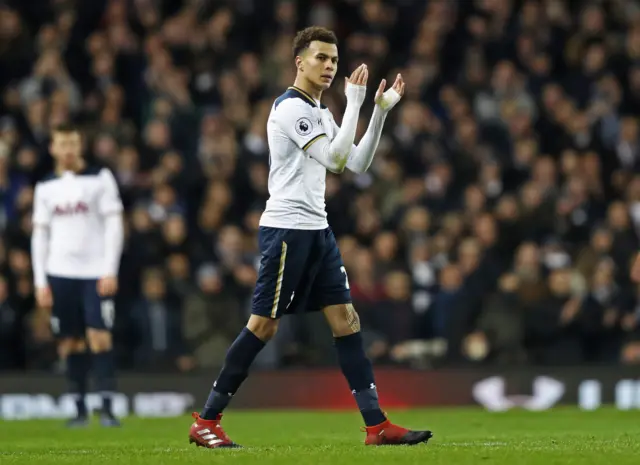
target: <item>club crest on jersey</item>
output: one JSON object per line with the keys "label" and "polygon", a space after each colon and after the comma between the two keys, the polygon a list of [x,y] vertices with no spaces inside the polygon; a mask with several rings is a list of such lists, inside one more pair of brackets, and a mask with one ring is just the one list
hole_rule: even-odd
{"label": "club crest on jersey", "polygon": [[311,133],[313,128],[312,123],[308,118],[304,117],[297,120],[295,126],[296,132],[301,136],[305,136]]}
{"label": "club crest on jersey", "polygon": [[70,203],[62,205],[56,205],[54,211],[53,210],[54,215],[65,215],[84,214],[89,212],[89,205],[86,203],[81,201],[74,204]]}

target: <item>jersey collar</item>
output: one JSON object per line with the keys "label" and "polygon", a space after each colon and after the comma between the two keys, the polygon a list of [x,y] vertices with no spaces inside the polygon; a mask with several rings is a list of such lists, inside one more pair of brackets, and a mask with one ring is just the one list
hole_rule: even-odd
{"label": "jersey collar", "polygon": [[309,94],[305,91],[295,86],[290,86],[288,89],[298,93],[302,98],[306,100],[310,103],[315,107],[318,107],[318,104],[314,98]]}

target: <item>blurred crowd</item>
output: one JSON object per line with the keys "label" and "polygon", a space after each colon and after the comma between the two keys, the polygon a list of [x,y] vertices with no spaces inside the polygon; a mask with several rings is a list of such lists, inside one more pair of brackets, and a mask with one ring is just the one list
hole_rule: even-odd
{"label": "blurred crowd", "polygon": [[[640,216],[640,7],[633,0],[570,1],[554,0],[130,0],[0,0],[0,369],[55,369],[56,360],[47,312],[34,307],[29,247],[33,184],[52,168],[47,149],[49,127],[68,120],[79,123],[85,133],[87,158],[114,170],[127,211],[126,244],[121,266],[115,337],[120,369],[187,370],[217,366],[248,316],[257,263],[256,230],[267,197],[268,157],[266,121],[273,101],[295,78],[291,45],[295,31],[312,23],[334,29],[340,40],[340,77],[364,61],[369,66],[371,97],[361,113],[360,136],[366,128],[376,83],[401,71],[407,84],[405,97],[388,119],[374,164],[367,174],[328,175],[326,198],[330,224],[338,237],[369,353],[376,362],[422,367],[485,364],[521,365],[638,363],[640,359],[640,289],[628,280],[629,266],[638,246]],[[285,318],[276,338],[255,362],[263,368],[333,364],[330,333],[319,314]],[[340,123],[345,101],[340,79],[322,99]]]}

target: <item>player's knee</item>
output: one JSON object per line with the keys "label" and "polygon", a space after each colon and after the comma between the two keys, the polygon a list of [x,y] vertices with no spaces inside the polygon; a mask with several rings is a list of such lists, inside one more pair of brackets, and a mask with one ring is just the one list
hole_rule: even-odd
{"label": "player's knee", "polygon": [[269,318],[256,315],[251,315],[247,324],[247,328],[260,339],[266,342],[273,338],[277,332],[279,320]]}
{"label": "player's knee", "polygon": [[75,341],[72,339],[63,339],[58,341],[57,345],[57,349],[58,355],[61,359],[65,359],[69,354],[73,352],[74,345]]}
{"label": "player's knee", "polygon": [[74,341],[72,353],[73,352],[78,353],[86,352],[87,347],[86,343],[84,339],[77,339]]}
{"label": "player's knee", "polygon": [[61,359],[65,359],[68,356],[73,353],[80,353],[86,351],[86,345],[84,340],[80,339],[66,338],[58,341],[57,348],[58,355]]}
{"label": "player's knee", "polygon": [[111,335],[108,331],[92,329],[88,329],[87,332],[87,339],[91,352],[104,352],[110,350],[112,347],[112,340]]}

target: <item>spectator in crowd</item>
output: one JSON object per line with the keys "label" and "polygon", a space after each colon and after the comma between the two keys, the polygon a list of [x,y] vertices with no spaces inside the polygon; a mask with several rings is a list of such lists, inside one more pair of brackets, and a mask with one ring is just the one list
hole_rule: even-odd
{"label": "spectator in crowd", "polygon": [[181,310],[176,304],[174,296],[170,295],[164,274],[160,269],[147,269],[143,272],[142,283],[142,296],[133,306],[131,317],[132,341],[135,341],[134,352],[134,365],[137,370],[152,369],[169,370],[177,368],[181,371],[188,371],[192,369],[194,361],[188,354],[184,340]]}
{"label": "spectator in crowd", "polygon": [[25,365],[25,344],[21,337],[24,331],[23,327],[24,323],[25,317],[17,307],[10,302],[8,284],[4,277],[0,277],[0,369],[17,369]]}
{"label": "spectator in crowd", "polygon": [[184,331],[186,342],[191,349],[200,367],[219,367],[223,362],[227,347],[235,338],[237,331],[243,326],[244,322],[241,305],[233,290],[225,285],[219,269],[213,264],[205,263],[197,271],[196,276],[197,290],[189,294],[184,301],[182,326]]}
{"label": "spectator in crowd", "polygon": [[[403,72],[407,94],[387,125],[370,171],[360,175],[328,176],[326,199],[329,221],[340,243],[370,355],[381,362],[416,365],[482,363],[519,364],[640,363],[639,291],[627,278],[640,231],[640,22],[640,10],[633,1],[615,0],[609,2],[397,0],[298,2],[289,0],[197,1],[56,0],[5,1],[0,8],[0,369],[55,369],[46,314],[34,307],[29,252],[32,185],[52,168],[47,149],[49,127],[70,120],[84,127],[87,158],[114,171],[126,208],[126,244],[121,266],[115,339],[121,368],[145,366],[183,371],[219,364],[220,351],[247,315],[257,267],[256,238],[258,219],[269,193],[266,121],[273,101],[292,79],[290,40],[300,27],[316,23],[337,31],[340,41],[340,74],[350,73],[356,64],[367,63],[372,82]],[[286,323],[261,366],[327,363],[316,323],[310,317]],[[326,91],[324,103],[338,116],[346,103],[341,85]],[[363,133],[370,108],[364,106],[359,135]]]}
{"label": "spectator in crowd", "polygon": [[516,292],[522,284],[515,273],[507,273],[500,276],[498,290],[485,299],[477,323],[477,329],[465,338],[463,349],[467,357],[473,360],[485,360],[502,364],[519,364],[527,362],[524,344],[525,309]]}

